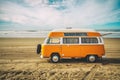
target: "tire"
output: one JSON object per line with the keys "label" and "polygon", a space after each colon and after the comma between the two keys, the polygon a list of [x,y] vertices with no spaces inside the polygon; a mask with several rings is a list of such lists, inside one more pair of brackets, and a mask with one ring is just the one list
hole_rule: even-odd
{"label": "tire", "polygon": [[95,55],[91,55],[87,56],[87,62],[88,62],[92,63],[97,61],[97,56]]}
{"label": "tire", "polygon": [[56,63],[58,63],[60,60],[60,56],[57,54],[52,54],[51,56],[51,60],[50,58],[51,62]]}
{"label": "tire", "polygon": [[36,49],[37,54],[40,54],[41,50],[41,44],[38,44],[37,47],[37,51]]}

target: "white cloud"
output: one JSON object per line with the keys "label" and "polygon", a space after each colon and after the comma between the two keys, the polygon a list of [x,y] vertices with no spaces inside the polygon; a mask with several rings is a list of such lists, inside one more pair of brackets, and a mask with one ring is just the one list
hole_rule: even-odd
{"label": "white cloud", "polygon": [[25,2],[29,5],[33,7],[36,6],[44,6],[48,4],[48,0],[24,0],[24,2]]}
{"label": "white cloud", "polygon": [[[32,7],[27,7],[20,5],[16,3],[8,2],[0,8],[5,14],[2,14],[0,17],[2,20],[14,22],[20,24],[36,26],[53,26],[54,28],[65,27],[80,27],[85,26],[85,27],[90,25],[99,24],[103,24],[111,22],[119,21],[120,19],[117,17],[116,17],[119,13],[120,15],[120,10],[114,11],[114,12],[112,11],[115,5],[115,0],[106,0],[106,2],[100,3],[97,2],[97,0],[86,0],[80,4],[80,5],[75,2],[75,0],[66,0],[63,2],[59,4],[57,2],[55,6],[48,5],[48,1],[46,0],[25,0],[26,4],[31,6]],[[64,10],[58,10],[54,7],[57,7],[61,5],[68,7]],[[80,6],[76,6],[76,4],[78,5]]]}

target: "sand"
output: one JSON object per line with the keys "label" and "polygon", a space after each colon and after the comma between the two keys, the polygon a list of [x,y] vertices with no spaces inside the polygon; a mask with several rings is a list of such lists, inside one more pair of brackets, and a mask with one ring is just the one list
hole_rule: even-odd
{"label": "sand", "polygon": [[61,60],[61,62],[56,64],[49,62],[49,59],[40,59],[40,56],[36,54],[36,45],[39,43],[43,43],[44,39],[45,38],[0,38],[0,80],[27,80],[25,79],[30,80],[120,80],[120,38],[116,39],[112,38],[111,39],[105,38],[104,40],[106,53],[106,57],[103,61],[99,61],[95,63],[88,63],[83,60],[79,59],[74,60],[74,59]]}

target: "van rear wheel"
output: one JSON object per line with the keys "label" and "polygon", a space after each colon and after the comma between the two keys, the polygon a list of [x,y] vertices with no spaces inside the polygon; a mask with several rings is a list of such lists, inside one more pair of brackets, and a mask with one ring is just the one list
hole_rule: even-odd
{"label": "van rear wheel", "polygon": [[88,56],[87,57],[87,62],[92,62],[90,63],[96,62],[97,58],[97,56],[95,55],[90,55]]}
{"label": "van rear wheel", "polygon": [[51,62],[56,63],[60,61],[60,56],[57,54],[52,54],[51,57]]}

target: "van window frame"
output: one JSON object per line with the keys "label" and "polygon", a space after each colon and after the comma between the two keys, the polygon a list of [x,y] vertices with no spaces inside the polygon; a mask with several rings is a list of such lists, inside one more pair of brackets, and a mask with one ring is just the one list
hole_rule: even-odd
{"label": "van window frame", "polygon": [[[59,38],[60,39],[60,43],[58,44],[48,44],[47,42],[49,38],[49,37],[47,37],[44,42],[44,44],[50,45],[54,45],[65,44],[64,42],[63,44],[63,38],[79,38],[79,43],[76,43],[73,45],[80,44],[80,45],[85,44],[89,45],[92,44],[90,45],[95,44],[104,44],[103,38],[101,37],[94,37],[88,36],[90,37],[86,36],[88,37],[84,36],[82,37],[50,37],[51,38]],[[83,37],[90,38],[97,38],[98,42],[99,43],[82,43],[81,38],[85,38]],[[71,45],[70,43],[66,43],[66,44],[70,44]],[[100,41],[101,38],[101,43]]]}

